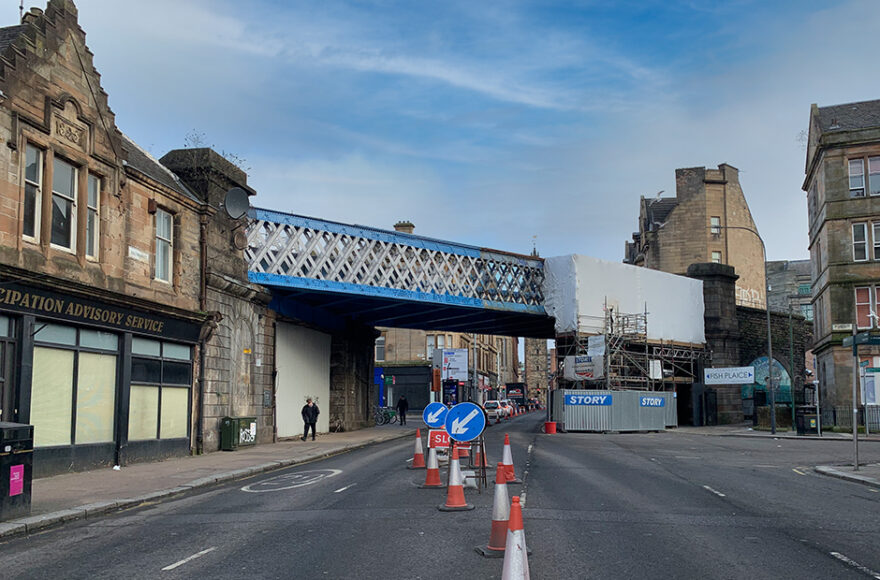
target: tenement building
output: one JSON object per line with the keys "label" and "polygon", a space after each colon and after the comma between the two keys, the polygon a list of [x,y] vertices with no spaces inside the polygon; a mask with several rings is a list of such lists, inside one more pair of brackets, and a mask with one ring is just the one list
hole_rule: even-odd
{"label": "tenement building", "polygon": [[[832,405],[849,406],[852,402],[852,348],[842,346],[843,339],[851,334],[854,323],[858,331],[880,330],[880,320],[877,316],[880,299],[880,100],[870,101],[823,107],[812,105],[809,122],[809,134],[803,190],[807,192],[809,224],[809,243],[812,266],[812,297],[815,341],[813,349],[816,357],[818,380],[824,400]],[[880,348],[866,345],[860,347],[860,354],[870,367],[877,367],[880,362]]]}
{"label": "tenement building", "polygon": [[652,198],[641,197],[638,231],[633,233],[631,241],[626,243],[624,262],[684,276],[692,263],[719,263],[733,266],[739,276],[736,285],[736,304],[763,308],[765,304],[765,276],[762,243],[740,184],[737,169],[729,164],[720,164],[716,170],[700,167],[676,169],[676,197],[661,197],[662,191]]}
{"label": "tenement building", "polygon": [[18,25],[0,29],[0,165],[0,420],[33,424],[35,436],[35,474],[123,463],[134,458],[153,458],[189,453],[193,431],[193,389],[199,339],[209,317],[199,308],[201,201],[118,129],[70,0],[51,0],[44,12],[33,8]]}

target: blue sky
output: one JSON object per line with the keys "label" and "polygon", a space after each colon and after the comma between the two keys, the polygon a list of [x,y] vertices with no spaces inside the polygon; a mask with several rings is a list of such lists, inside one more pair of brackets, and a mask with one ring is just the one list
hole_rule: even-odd
{"label": "blue sky", "polygon": [[[772,260],[807,258],[806,207],[803,191],[804,150],[798,136],[807,126],[810,104],[826,105],[880,98],[874,38],[880,26],[877,0],[833,1],[586,0],[569,2],[262,1],[78,0],[79,16],[120,128],[157,157],[184,145],[187,134],[200,133],[207,145],[242,158],[260,207],[385,228],[404,218],[416,223],[416,233],[526,254],[535,243],[542,256],[581,253],[618,262],[637,222],[639,195],[673,194],[675,168],[728,163],[740,169],[741,183]],[[19,1],[5,0],[3,22],[17,23]]]}

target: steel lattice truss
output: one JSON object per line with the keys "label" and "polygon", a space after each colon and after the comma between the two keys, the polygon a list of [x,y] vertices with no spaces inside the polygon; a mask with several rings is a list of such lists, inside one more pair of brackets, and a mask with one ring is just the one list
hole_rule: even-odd
{"label": "steel lattice truss", "polygon": [[248,231],[246,257],[251,272],[322,283],[327,289],[352,293],[378,293],[404,298],[463,303],[474,306],[519,310],[543,309],[543,261],[539,258],[508,254],[401,233],[336,223],[264,210],[252,210]]}

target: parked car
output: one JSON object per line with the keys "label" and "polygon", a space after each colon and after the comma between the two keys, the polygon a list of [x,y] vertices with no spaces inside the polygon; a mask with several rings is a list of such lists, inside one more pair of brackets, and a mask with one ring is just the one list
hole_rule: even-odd
{"label": "parked car", "polygon": [[513,412],[513,408],[511,403],[508,399],[504,399],[500,401],[500,405],[503,413],[502,417],[508,417],[512,416]]}
{"label": "parked car", "polygon": [[504,411],[499,400],[488,400],[482,405],[485,411],[489,420],[493,421],[497,421],[499,417],[503,417]]}

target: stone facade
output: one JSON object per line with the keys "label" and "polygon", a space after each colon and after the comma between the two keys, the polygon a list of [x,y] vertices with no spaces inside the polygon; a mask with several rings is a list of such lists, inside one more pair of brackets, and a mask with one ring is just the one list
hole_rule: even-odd
{"label": "stone facade", "polygon": [[[704,319],[707,350],[711,351],[711,367],[723,367],[750,366],[755,359],[767,355],[767,320],[766,311],[736,304],[735,293],[737,275],[732,267],[725,264],[692,264],[688,269],[688,276],[702,280],[705,307]],[[812,341],[812,324],[806,321],[803,316],[771,312],[770,325],[774,357],[786,370],[792,378],[796,401],[799,397],[798,392],[802,390],[805,376],[805,353]],[[743,420],[741,385],[713,385],[716,396],[719,423],[737,423]]]}
{"label": "stone facade", "polygon": [[789,308],[796,314],[800,314],[809,321],[813,320],[811,282],[811,265],[809,260],[799,260],[797,261],[768,261],[767,266],[767,272],[770,289],[769,300],[771,311],[780,312],[788,312]]}
{"label": "stone facade", "polygon": [[690,264],[716,262],[733,266],[739,274],[736,290],[736,303],[763,307],[765,300],[764,254],[761,242],[738,178],[738,169],[727,164],[720,164],[716,170],[701,167],[676,169],[676,198],[640,198],[639,230],[626,245],[624,262],[684,276]]}
{"label": "stone facade", "polygon": [[548,356],[547,340],[543,339],[538,339],[526,338],[524,341],[524,382],[526,383],[527,393],[532,394],[536,392],[543,392],[547,387],[549,379]]}
{"label": "stone facade", "polygon": [[[811,106],[808,144],[803,188],[807,193],[810,253],[812,266],[812,299],[815,328],[814,352],[816,359],[816,369],[823,402],[833,406],[850,406],[852,402],[852,350],[842,346],[842,340],[851,334],[856,314],[856,302],[859,295],[858,330],[878,330],[878,319],[870,315],[878,312],[877,290],[880,285],[880,154],[880,100],[825,107]],[[871,361],[880,355],[878,347],[863,346],[859,348],[863,359]]]}

